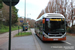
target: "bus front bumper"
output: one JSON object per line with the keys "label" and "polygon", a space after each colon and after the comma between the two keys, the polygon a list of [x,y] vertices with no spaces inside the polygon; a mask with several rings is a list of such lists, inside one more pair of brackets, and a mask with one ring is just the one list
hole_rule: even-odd
{"label": "bus front bumper", "polygon": [[41,40],[46,41],[65,41],[66,39],[66,37],[62,38],[47,38],[43,36],[43,39]]}
{"label": "bus front bumper", "polygon": [[66,33],[60,37],[50,37],[46,34],[44,32],[43,37],[43,39],[41,40],[46,41],[65,41],[66,39]]}

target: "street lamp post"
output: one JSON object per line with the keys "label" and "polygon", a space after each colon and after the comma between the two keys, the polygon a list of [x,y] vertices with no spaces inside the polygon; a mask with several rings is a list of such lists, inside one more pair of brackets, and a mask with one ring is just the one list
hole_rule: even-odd
{"label": "street lamp post", "polygon": [[73,25],[73,0],[71,0],[71,5],[72,9],[71,7],[72,11],[71,17],[72,21],[72,27]]}
{"label": "street lamp post", "polygon": [[26,24],[26,0],[25,1],[25,12],[24,10],[25,14],[24,20]]}
{"label": "street lamp post", "polygon": [[27,13],[27,18],[29,14],[30,16],[31,14],[30,12],[28,15]]}
{"label": "street lamp post", "polygon": [[67,0],[65,0],[64,8],[65,6],[64,10],[65,8],[64,14],[66,20],[67,17],[66,10],[67,4]]}

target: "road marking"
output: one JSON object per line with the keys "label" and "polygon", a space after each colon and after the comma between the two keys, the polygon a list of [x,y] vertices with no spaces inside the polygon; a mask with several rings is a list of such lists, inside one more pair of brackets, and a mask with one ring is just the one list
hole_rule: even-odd
{"label": "road marking", "polygon": [[66,43],[70,45],[71,45],[71,43],[67,42]]}

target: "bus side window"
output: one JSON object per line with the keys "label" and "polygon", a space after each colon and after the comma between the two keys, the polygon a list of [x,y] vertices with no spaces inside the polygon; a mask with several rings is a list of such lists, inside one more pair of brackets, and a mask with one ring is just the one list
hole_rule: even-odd
{"label": "bus side window", "polygon": [[34,25],[35,27],[36,29],[36,21]]}
{"label": "bus side window", "polygon": [[48,23],[48,28],[51,28],[51,25],[49,20]]}
{"label": "bus side window", "polygon": [[42,21],[40,21],[39,24],[39,30],[42,30]]}

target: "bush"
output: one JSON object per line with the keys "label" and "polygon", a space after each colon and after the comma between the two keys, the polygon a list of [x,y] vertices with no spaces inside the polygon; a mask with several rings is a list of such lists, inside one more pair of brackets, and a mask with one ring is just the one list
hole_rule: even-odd
{"label": "bush", "polygon": [[0,9],[3,7],[2,0],[0,0]]}
{"label": "bush", "polygon": [[67,32],[72,33],[73,32],[71,28],[69,26],[66,30]]}
{"label": "bush", "polygon": [[[0,34],[5,32],[9,32],[9,26],[6,26],[2,24],[0,26]],[[15,25],[11,26],[11,31],[16,30],[18,30],[18,26],[13,26]],[[19,29],[22,29],[21,25],[20,27],[19,25]]]}
{"label": "bush", "polygon": [[75,29],[73,27],[69,28],[71,27],[67,27],[66,31],[69,33],[75,33]]}

